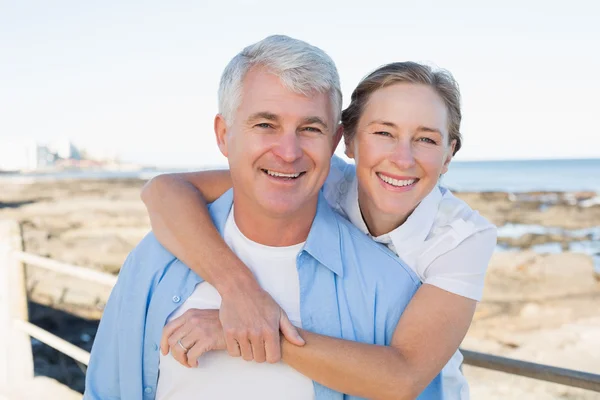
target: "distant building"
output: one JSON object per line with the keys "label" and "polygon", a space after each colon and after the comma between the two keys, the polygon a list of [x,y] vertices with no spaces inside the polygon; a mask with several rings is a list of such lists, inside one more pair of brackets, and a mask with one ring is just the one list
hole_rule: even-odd
{"label": "distant building", "polygon": [[79,150],[66,138],[62,138],[59,140],[54,141],[48,145],[48,149],[55,154],[58,158],[66,160],[69,159],[78,160],[82,159]]}
{"label": "distant building", "polygon": [[0,141],[0,171],[33,171],[33,170],[54,168],[58,169],[73,168],[113,168],[122,166],[118,159],[118,155],[113,151],[100,150],[96,149],[92,150],[80,150],[67,139],[55,141],[48,145],[40,145],[33,140],[23,139],[20,140],[12,139],[4,142]]}

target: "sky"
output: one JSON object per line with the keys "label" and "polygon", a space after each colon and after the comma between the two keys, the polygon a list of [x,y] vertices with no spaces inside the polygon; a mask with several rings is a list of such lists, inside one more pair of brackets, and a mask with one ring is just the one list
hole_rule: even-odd
{"label": "sky", "polygon": [[420,61],[450,70],[459,82],[463,100],[463,149],[456,155],[457,160],[600,158],[600,1],[512,1],[492,2],[474,1],[322,1],[182,1],[0,1],[0,144],[29,139],[45,143],[67,138],[77,145],[91,150],[116,153],[125,161],[167,167],[188,167],[224,164],[225,160],[217,150],[212,127],[217,108],[217,88],[221,72],[230,59],[244,47],[271,34],[284,34],[306,41],[325,50],[336,61],[341,77],[345,105],[359,80],[378,66],[395,61]]}

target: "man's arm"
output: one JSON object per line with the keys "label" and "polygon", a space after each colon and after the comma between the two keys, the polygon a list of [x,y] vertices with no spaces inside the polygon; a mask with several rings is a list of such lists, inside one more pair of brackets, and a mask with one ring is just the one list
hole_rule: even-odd
{"label": "man's arm", "polygon": [[340,392],[372,399],[415,399],[441,370],[455,352],[467,331],[474,313],[476,301],[450,293],[431,285],[423,285],[417,292],[404,312],[394,332],[391,346],[378,346],[333,338],[306,331],[300,331],[307,344],[301,347],[295,346],[282,339],[283,361],[304,375],[323,385]]}
{"label": "man's arm", "polygon": [[142,191],[141,197],[148,210],[153,230],[158,240],[171,252],[205,280],[214,286],[222,297],[220,319],[225,333],[228,352],[233,356],[241,356],[247,360],[277,362],[280,358],[280,349],[279,332],[283,332],[287,339],[298,346],[304,343],[280,306],[259,286],[252,273],[238,257],[231,251],[214,226],[205,203],[215,200],[231,187],[231,179],[228,171],[221,170],[157,176],[147,183]]}

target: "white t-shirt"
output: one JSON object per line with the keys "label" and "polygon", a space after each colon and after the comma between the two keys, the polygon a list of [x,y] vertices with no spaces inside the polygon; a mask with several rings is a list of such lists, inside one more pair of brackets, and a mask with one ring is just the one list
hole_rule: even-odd
{"label": "white t-shirt", "polygon": [[[197,368],[187,368],[178,363],[170,354],[160,356],[159,375],[157,393],[157,400],[186,400],[198,398],[215,399],[314,399],[313,381],[281,362],[275,364],[250,362],[241,359],[230,357],[226,351],[212,351],[202,355]],[[236,255],[251,269],[262,288],[268,292],[287,314],[292,323],[297,326],[301,326],[299,280],[296,265],[296,258],[305,243],[287,247],[272,247],[261,245],[246,238],[239,230],[233,219],[233,207],[225,226],[224,239]],[[221,298],[216,289],[206,281],[198,284],[192,294],[168,319],[172,320],[191,308],[202,309],[220,309]]]}
{"label": "white t-shirt", "polygon": [[[372,239],[387,246],[399,256],[419,277],[422,282],[433,285],[442,289],[477,301],[481,300],[486,269],[496,244],[497,228],[445,188],[437,186],[421,202],[403,224],[391,232]],[[326,200],[332,207],[366,234],[370,234],[362,216],[358,201],[358,184],[354,166],[335,156],[332,159],[331,170],[323,189]],[[469,398],[468,385],[460,370],[463,358],[458,350],[442,371],[444,398],[451,400],[459,399],[464,400]]]}

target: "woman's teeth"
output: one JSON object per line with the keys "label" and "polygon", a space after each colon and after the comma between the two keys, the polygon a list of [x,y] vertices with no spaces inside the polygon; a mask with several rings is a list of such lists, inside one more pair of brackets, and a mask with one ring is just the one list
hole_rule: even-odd
{"label": "woman's teeth", "polygon": [[416,179],[404,180],[399,180],[391,178],[382,174],[378,173],[378,177],[385,182],[393,186],[400,187],[407,186],[411,185],[416,182]]}

